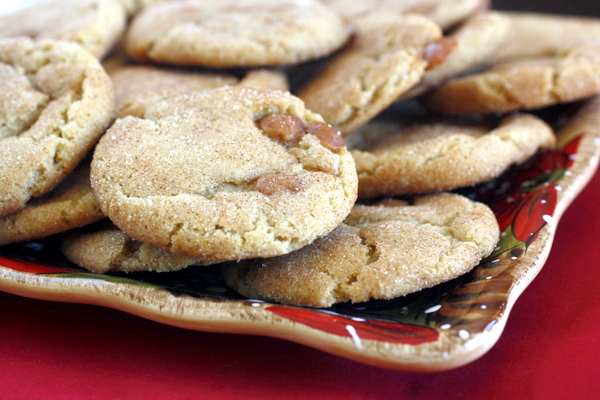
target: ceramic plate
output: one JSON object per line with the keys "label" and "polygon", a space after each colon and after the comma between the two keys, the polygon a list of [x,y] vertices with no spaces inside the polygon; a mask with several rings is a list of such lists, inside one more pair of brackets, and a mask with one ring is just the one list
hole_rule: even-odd
{"label": "ceramic plate", "polygon": [[413,371],[436,371],[454,368],[475,360],[492,347],[500,336],[515,301],[541,269],[549,253],[557,223],[565,210],[595,172],[599,155],[598,138],[583,132],[559,138],[559,149],[541,152],[526,164],[512,168],[496,180],[459,192],[489,204],[496,214],[503,232],[497,250],[467,275],[419,293],[392,300],[337,305],[328,309],[297,308],[243,298],[226,287],[216,268],[194,267],[170,273],[91,274],[70,264],[61,256],[54,238],[22,244],[0,247],[0,290],[38,299],[92,304],[114,308],[162,323],[195,330],[271,336],[296,342],[361,362],[388,368]]}

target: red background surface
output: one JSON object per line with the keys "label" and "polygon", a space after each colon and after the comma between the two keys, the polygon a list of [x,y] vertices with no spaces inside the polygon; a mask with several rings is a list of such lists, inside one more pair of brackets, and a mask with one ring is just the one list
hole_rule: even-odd
{"label": "red background surface", "polygon": [[308,399],[497,399],[597,399],[600,392],[600,225],[600,171],[561,217],[551,255],[539,275],[520,297],[511,313],[506,327],[497,344],[481,358],[465,366],[450,371],[434,373],[409,373],[368,366],[287,341],[270,338],[189,331],[152,322],[122,312],[95,306],[40,301],[0,293],[0,399]]}

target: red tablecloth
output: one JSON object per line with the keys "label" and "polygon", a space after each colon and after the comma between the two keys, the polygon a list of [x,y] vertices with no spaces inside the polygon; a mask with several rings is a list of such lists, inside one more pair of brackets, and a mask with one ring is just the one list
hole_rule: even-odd
{"label": "red tablecloth", "polygon": [[552,252],[542,271],[516,303],[500,340],[486,355],[468,365],[451,371],[425,374],[400,372],[368,366],[283,340],[250,336],[197,332],[162,325],[114,310],[93,306],[40,301],[0,293],[0,399],[313,399],[517,399],[596,399],[600,394],[600,264],[600,172],[594,178],[561,219]]}

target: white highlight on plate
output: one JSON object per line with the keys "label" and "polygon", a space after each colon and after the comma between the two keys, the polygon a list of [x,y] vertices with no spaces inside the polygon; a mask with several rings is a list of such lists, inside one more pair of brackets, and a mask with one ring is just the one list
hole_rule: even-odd
{"label": "white highlight on plate", "polygon": [[357,350],[361,351],[363,348],[362,342],[355,329],[354,326],[350,325],[346,325],[345,327],[352,339]]}
{"label": "white highlight on plate", "polygon": [[441,309],[442,306],[439,304],[434,306],[433,306],[425,310],[424,313],[432,313],[440,309]]}
{"label": "white highlight on plate", "polygon": [[487,324],[483,330],[485,332],[490,330],[498,323],[496,322],[498,321],[494,320]]}
{"label": "white highlight on plate", "polygon": [[483,344],[485,341],[484,337],[483,336],[479,336],[467,341],[464,345],[464,347],[468,350],[472,350]]}
{"label": "white highlight on plate", "polygon": [[553,225],[554,223],[554,219],[551,215],[545,214],[542,217],[543,220],[549,225]]}
{"label": "white highlight on plate", "polygon": [[464,340],[466,340],[470,338],[470,334],[467,330],[461,329],[463,330],[459,330],[458,333],[459,337],[463,339]]}

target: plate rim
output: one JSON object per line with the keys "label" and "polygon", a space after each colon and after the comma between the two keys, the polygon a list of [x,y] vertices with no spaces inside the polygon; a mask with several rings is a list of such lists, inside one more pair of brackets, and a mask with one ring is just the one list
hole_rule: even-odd
{"label": "plate rim", "polygon": [[[583,136],[576,152],[576,157],[568,175],[561,179],[559,193],[552,224],[546,224],[528,250],[531,261],[521,272],[508,289],[504,308],[491,327],[471,337],[461,337],[455,330],[439,331],[436,339],[417,344],[398,343],[360,338],[356,333],[343,336],[323,331],[278,315],[266,309],[274,304],[250,299],[246,300],[228,300],[205,297],[197,298],[185,295],[176,296],[166,290],[127,284],[121,284],[98,279],[60,278],[17,271],[0,264],[0,290],[16,295],[43,300],[87,304],[111,308],[157,322],[181,328],[209,332],[257,335],[277,338],[294,342],[359,362],[390,369],[418,372],[430,372],[448,370],[470,363],[485,354],[499,339],[514,305],[521,294],[534,279],[542,268],[550,252],[558,223],[566,210],[595,174],[600,159],[600,140],[596,135],[587,133]],[[561,137],[559,142],[563,147],[571,137]]]}

